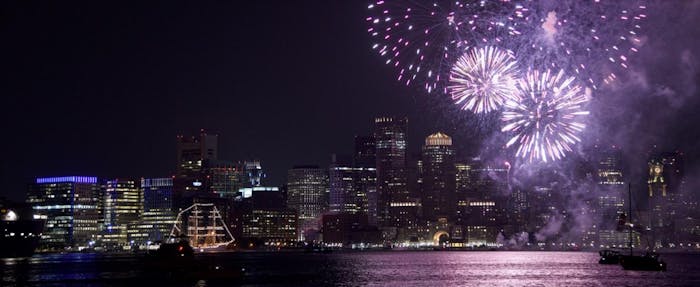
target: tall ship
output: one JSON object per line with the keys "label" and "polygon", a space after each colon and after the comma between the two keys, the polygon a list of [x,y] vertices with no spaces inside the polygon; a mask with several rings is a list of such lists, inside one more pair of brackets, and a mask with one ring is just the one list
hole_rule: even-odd
{"label": "tall ship", "polygon": [[0,198],[0,230],[3,234],[0,237],[0,258],[23,257],[27,257],[32,256],[39,243],[44,228],[45,220],[33,218],[31,207],[26,204],[13,203],[7,200]]}
{"label": "tall ship", "polygon": [[213,203],[195,203],[180,212],[177,217],[176,222],[171,231],[170,237],[170,241],[175,241],[175,239],[187,239],[192,247],[200,250],[224,248],[235,241],[233,237],[218,209]]}

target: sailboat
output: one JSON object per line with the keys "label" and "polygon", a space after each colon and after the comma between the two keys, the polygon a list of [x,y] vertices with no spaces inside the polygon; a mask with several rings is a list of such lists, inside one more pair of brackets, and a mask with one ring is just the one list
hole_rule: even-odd
{"label": "sailboat", "polygon": [[660,259],[658,254],[654,252],[647,252],[643,255],[634,255],[633,247],[632,234],[634,225],[632,223],[632,207],[631,184],[629,184],[628,189],[629,202],[628,206],[629,222],[628,226],[629,234],[629,255],[619,255],[619,262],[625,270],[661,271],[666,271],[667,265],[664,261]]}
{"label": "sailboat", "polygon": [[[233,242],[234,238],[223,219],[220,212],[214,204],[210,203],[194,203],[193,205],[181,211],[178,215],[175,223],[171,231],[170,238],[173,239],[183,235],[190,243],[192,247],[201,251],[208,250],[214,250],[224,248]],[[187,223],[185,227],[183,218],[187,218]]]}

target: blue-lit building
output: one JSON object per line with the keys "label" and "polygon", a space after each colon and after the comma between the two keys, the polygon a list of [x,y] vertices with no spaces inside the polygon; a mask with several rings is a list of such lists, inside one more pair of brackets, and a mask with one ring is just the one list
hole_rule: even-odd
{"label": "blue-lit building", "polygon": [[136,224],[132,224],[129,229],[129,240],[139,244],[158,241],[165,241],[167,238],[176,220],[175,214],[173,211],[173,178],[153,178],[151,179],[141,179],[141,189],[143,196],[143,207],[140,219]]}
{"label": "blue-lit building", "polygon": [[42,249],[61,249],[69,247],[78,248],[88,246],[90,242],[94,240],[98,232],[98,222],[100,218],[99,201],[99,186],[96,177],[82,176],[67,176],[63,177],[55,177],[37,178],[35,182],[29,186],[27,201],[32,207],[35,216],[46,219],[45,231],[43,233],[40,244]]}

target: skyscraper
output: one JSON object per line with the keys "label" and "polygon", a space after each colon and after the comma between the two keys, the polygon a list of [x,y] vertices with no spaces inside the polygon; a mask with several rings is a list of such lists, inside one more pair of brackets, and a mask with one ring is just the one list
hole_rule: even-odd
{"label": "skyscraper", "polygon": [[212,162],[207,169],[207,173],[210,183],[208,184],[210,192],[221,197],[232,198],[238,195],[241,188],[251,186],[243,164],[217,160]]}
{"label": "skyscraper", "polygon": [[337,213],[350,213],[352,214],[361,213],[369,218],[369,215],[377,212],[369,209],[369,199],[376,190],[376,169],[369,167],[354,167],[347,163],[336,161],[330,166],[329,174],[330,196],[330,211]]}
{"label": "skyscraper", "polygon": [[262,180],[265,176],[262,169],[261,164],[259,160],[253,160],[251,161],[245,161],[244,166],[245,164],[245,171],[251,187],[260,186],[262,185]]}
{"label": "skyscraper", "polygon": [[[462,218],[466,218],[465,222],[467,234],[468,244],[472,245],[489,244],[495,243],[497,235],[503,228],[506,222],[506,210],[508,199],[506,195],[508,178],[508,166],[504,164],[491,164],[483,162],[478,158],[473,158],[460,172],[460,186],[468,182],[466,190],[461,190],[464,187],[460,187],[460,196],[464,198],[457,201],[462,201],[464,205],[459,207]],[[468,178],[463,178],[464,172],[468,172]]]}
{"label": "skyscraper", "polygon": [[471,179],[470,175],[471,167],[468,163],[455,163],[456,172],[455,177],[455,194],[456,216],[457,214],[456,222],[460,225],[466,225],[469,209],[468,211],[469,202],[472,198],[471,197]]}
{"label": "skyscraper", "polygon": [[684,181],[683,173],[684,175],[682,153],[678,152],[667,152],[656,154],[652,156],[648,163],[649,171],[648,183],[649,225],[652,230],[651,234],[656,245],[667,246],[671,243],[675,242],[674,229],[674,225],[680,214],[680,208],[682,200]]}
{"label": "skyscraper", "polygon": [[112,245],[126,245],[128,241],[127,231],[129,224],[135,223],[139,218],[142,206],[142,201],[140,185],[137,181],[133,180],[114,179],[105,181],[101,188],[102,214],[104,225],[101,236],[102,243]]}
{"label": "skyscraper", "polygon": [[624,246],[629,241],[628,233],[621,229],[617,226],[618,218],[627,212],[626,204],[628,196],[628,191],[625,183],[621,149],[614,146],[608,147],[597,146],[595,161],[595,176],[597,184],[596,193],[596,198],[594,203],[597,226],[598,240],[599,245],[606,246]]}
{"label": "skyscraper", "polygon": [[380,117],[375,119],[375,128],[374,135],[376,146],[377,185],[378,189],[377,208],[377,216],[379,225],[383,227],[410,228],[416,225],[416,220],[420,206],[420,201],[415,194],[412,194],[408,187],[408,177],[406,165],[406,151],[407,145],[406,140],[407,118],[400,118]]}
{"label": "skyscraper", "polygon": [[208,191],[206,171],[209,163],[218,158],[218,136],[207,134],[203,129],[198,137],[185,137],[181,135],[177,137],[177,163],[176,174],[174,180],[174,185],[176,206],[174,208],[183,208],[181,200],[184,197],[199,192]]}
{"label": "skyscraper", "polygon": [[176,219],[175,214],[172,210],[173,202],[173,182],[172,178],[152,178],[148,179],[141,179],[140,184],[143,196],[143,210],[138,222],[129,227],[129,240],[133,240],[137,243],[142,244],[148,241],[165,241],[168,237]]}
{"label": "skyscraper", "polygon": [[320,227],[321,216],[328,210],[328,176],[327,171],[316,166],[296,166],[288,171],[287,184],[288,191],[287,200],[287,207],[297,210],[299,231],[297,234],[299,240],[311,240],[318,231]]}
{"label": "skyscraper", "polygon": [[98,208],[99,204],[98,200],[99,188],[96,177],[80,176],[67,176],[63,177],[57,177],[37,178],[34,184],[29,185],[27,202],[31,205],[36,215],[48,218],[47,219],[41,242],[42,248],[53,249],[62,249],[66,247],[85,247],[94,237],[98,231],[98,222],[100,213]]}
{"label": "skyscraper", "polygon": [[443,133],[439,132],[427,137],[423,146],[422,159],[423,170],[422,175],[422,188],[421,192],[422,204],[423,218],[430,221],[436,221],[440,218],[446,218],[452,221],[456,216],[455,196],[456,180],[456,170],[454,156],[454,151],[452,148],[452,138]]}
{"label": "skyscraper", "polygon": [[359,167],[376,167],[376,144],[374,136],[355,136],[354,140],[355,144],[354,162],[354,166]]}

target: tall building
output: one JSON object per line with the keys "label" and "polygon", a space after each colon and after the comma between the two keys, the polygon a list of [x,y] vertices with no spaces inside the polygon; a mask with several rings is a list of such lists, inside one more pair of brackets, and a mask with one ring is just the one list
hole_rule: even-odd
{"label": "tall building", "polygon": [[648,184],[649,226],[652,230],[651,235],[656,246],[661,247],[668,247],[669,244],[677,242],[674,232],[675,228],[674,224],[681,216],[681,208],[683,200],[684,173],[682,153],[678,152],[667,152],[656,154],[652,156],[648,164],[649,170]]}
{"label": "tall building", "polygon": [[140,187],[136,180],[126,180],[114,179],[105,181],[101,189],[103,229],[101,233],[101,240],[103,244],[112,245],[125,245],[129,242],[127,232],[129,225],[135,223],[139,218],[142,206],[142,200]]}
{"label": "tall building", "polygon": [[129,228],[129,240],[132,240],[139,244],[143,244],[149,241],[153,242],[160,241],[165,242],[169,235],[176,221],[176,217],[173,211],[173,182],[172,178],[150,178],[148,179],[141,179],[140,184],[143,196],[143,207],[141,216],[136,224],[132,224]]}
{"label": "tall building", "polygon": [[470,175],[471,171],[471,164],[459,162],[455,164],[455,205],[457,218],[456,219],[457,225],[466,225],[469,209],[468,211],[469,201],[472,199],[471,194],[471,179]]}
{"label": "tall building", "polygon": [[330,211],[336,213],[346,213],[355,214],[360,213],[369,219],[370,214],[376,214],[376,210],[371,210],[369,199],[376,191],[376,169],[369,167],[354,167],[349,164],[336,161],[330,167],[329,174],[330,196]]}
{"label": "tall building", "polygon": [[355,136],[354,141],[355,145],[354,162],[354,166],[359,167],[376,167],[376,144],[374,136]]}
{"label": "tall building", "polygon": [[182,208],[182,198],[195,194],[199,192],[204,192],[208,190],[207,182],[208,184],[207,170],[208,164],[218,158],[218,136],[207,134],[203,129],[198,137],[185,137],[181,135],[177,137],[177,166],[174,181],[175,198],[176,204],[173,208]]}
{"label": "tall building", "polygon": [[[245,188],[244,195],[241,201],[246,201],[245,204],[240,204],[239,216],[241,224],[241,238],[244,240],[250,240],[251,243],[260,242],[267,244],[276,243],[287,243],[297,240],[297,215],[296,211],[285,207],[281,191],[276,187],[267,187],[258,186],[250,188]],[[250,189],[250,193],[246,192]]]}
{"label": "tall building", "polygon": [[208,185],[210,192],[224,198],[232,198],[239,195],[239,189],[250,186],[249,180],[243,164],[218,160],[212,162],[208,168],[207,174],[209,179],[209,183]]}
{"label": "tall building", "polygon": [[456,218],[455,194],[456,184],[456,170],[454,156],[454,151],[452,147],[452,138],[443,133],[439,132],[426,137],[422,152],[422,163],[423,167],[422,178],[422,186],[421,193],[423,218],[430,221],[436,221],[440,218],[446,218],[451,221]]}
{"label": "tall building", "polygon": [[287,184],[287,206],[292,209],[296,210],[298,214],[298,229],[297,236],[299,240],[312,240],[320,228],[321,217],[328,209],[328,176],[327,171],[316,166],[296,166],[288,171]]}
{"label": "tall building", "polygon": [[250,161],[245,161],[244,166],[245,164],[245,171],[247,175],[247,179],[249,180],[249,184],[251,187],[260,186],[262,185],[262,180],[265,176],[265,175],[262,169],[260,161],[256,160]]}
{"label": "tall building", "polygon": [[[483,162],[476,157],[460,169],[460,186],[458,203],[459,213],[466,230],[467,244],[472,245],[492,244],[496,242],[497,236],[507,223],[507,208],[509,199],[507,196],[508,166],[504,164],[491,164]],[[466,178],[465,173],[469,174]]]}
{"label": "tall building", "polygon": [[599,245],[606,246],[624,246],[628,241],[628,234],[617,226],[618,220],[622,215],[627,213],[627,207],[628,189],[625,183],[622,156],[622,151],[613,145],[612,147],[597,147],[595,166],[595,176],[597,184],[596,199],[594,204],[597,225],[598,241]]}
{"label": "tall building", "polygon": [[47,219],[41,242],[42,247],[48,249],[62,249],[68,247],[85,247],[93,240],[98,232],[98,221],[100,216],[99,205],[99,187],[96,177],[80,176],[67,176],[63,177],[57,177],[37,178],[34,184],[29,185],[27,202],[31,205],[36,215]]}
{"label": "tall building", "polygon": [[376,149],[377,188],[378,192],[377,203],[377,217],[379,225],[383,227],[389,227],[413,229],[415,227],[420,206],[420,199],[409,190],[406,153],[407,143],[406,138],[407,118],[400,118],[380,117],[375,119],[375,125],[374,136]]}

